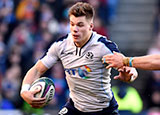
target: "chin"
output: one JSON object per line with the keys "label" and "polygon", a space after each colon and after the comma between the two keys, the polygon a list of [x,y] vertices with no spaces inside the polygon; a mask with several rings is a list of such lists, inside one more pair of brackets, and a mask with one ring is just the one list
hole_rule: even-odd
{"label": "chin", "polygon": [[76,42],[80,41],[79,40],[79,38],[77,37],[73,37],[73,41]]}
{"label": "chin", "polygon": [[76,46],[79,47],[80,41],[78,40],[74,40],[76,39],[73,40]]}
{"label": "chin", "polygon": [[79,43],[79,40],[76,39],[72,40],[76,43]]}

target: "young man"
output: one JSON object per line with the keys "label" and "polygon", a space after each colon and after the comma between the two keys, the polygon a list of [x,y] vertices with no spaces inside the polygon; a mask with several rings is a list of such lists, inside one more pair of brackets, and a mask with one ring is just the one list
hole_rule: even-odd
{"label": "young man", "polygon": [[[34,98],[34,94],[39,91],[29,91],[30,84],[39,77],[56,63],[56,61],[60,59],[64,67],[67,81],[69,87],[70,93],[70,98],[64,107],[59,113],[61,115],[118,115],[118,105],[114,98],[113,94],[111,90],[110,78],[110,74],[111,69],[106,69],[102,61],[102,57],[107,54],[111,54],[114,51],[118,51],[117,46],[112,42],[107,40],[107,38],[92,31],[93,25],[94,9],[87,3],[78,2],[70,8],[69,12],[70,26],[71,33],[64,37],[63,37],[51,45],[46,55],[33,66],[27,73],[23,81],[21,92],[22,98],[33,107],[38,108],[43,106],[45,102],[45,98]],[[125,81],[129,81],[131,76],[135,75],[137,78],[137,71],[133,68],[126,68],[127,71],[121,72],[118,77],[121,80]]]}
{"label": "young man", "polygon": [[104,61],[105,59],[105,63],[106,63],[110,64],[106,67],[108,69],[112,67],[119,68],[123,67],[124,66],[128,66],[137,68],[147,70],[160,70],[160,55],[158,54],[150,55],[135,57],[125,57],[123,54],[115,52],[112,54],[114,55],[110,54],[112,55],[108,54],[110,55],[105,55],[102,60]]}

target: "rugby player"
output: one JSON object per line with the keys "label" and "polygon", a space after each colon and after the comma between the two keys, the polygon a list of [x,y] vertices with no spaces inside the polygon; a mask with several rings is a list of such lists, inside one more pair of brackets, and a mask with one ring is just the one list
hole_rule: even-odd
{"label": "rugby player", "polygon": [[[69,88],[70,93],[69,96],[70,97],[69,101],[65,104],[63,108],[59,113],[59,115],[119,115],[118,110],[118,105],[114,97],[113,93],[111,89],[111,79],[110,77],[111,73],[111,69],[105,69],[106,65],[103,64],[102,57],[107,54],[112,54],[113,51],[119,52],[117,45],[113,42],[109,41],[106,37],[96,33],[93,30],[94,24],[93,26],[94,10],[93,8],[89,3],[78,2],[72,6],[69,11],[70,27],[70,33],[69,33],[52,44],[45,56],[41,59],[28,71],[23,80],[21,91],[21,95],[23,99],[33,107],[38,108],[43,107],[45,102],[45,98],[34,98],[34,94],[39,91],[29,91],[30,84],[35,80],[41,76],[49,69],[60,59],[63,65],[65,70],[66,78]],[[137,78],[137,72],[135,68],[126,67],[125,71],[120,71],[118,79],[128,82],[131,76],[135,75]]]}

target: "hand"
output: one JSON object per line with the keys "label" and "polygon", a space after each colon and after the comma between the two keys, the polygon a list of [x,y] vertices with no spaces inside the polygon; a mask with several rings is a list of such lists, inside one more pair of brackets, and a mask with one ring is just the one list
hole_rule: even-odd
{"label": "hand", "polygon": [[31,91],[24,91],[21,93],[21,97],[29,104],[32,106],[30,107],[36,108],[40,108],[44,106],[46,102],[45,99],[45,97],[41,98],[34,97],[34,95],[40,91],[40,88],[39,90]]}
{"label": "hand", "polygon": [[120,68],[124,66],[123,62],[123,58],[125,57],[123,54],[115,52],[112,53],[114,54],[111,54],[103,56],[102,60],[104,64],[105,63],[110,64],[105,68],[108,69],[112,67],[119,69]]}
{"label": "hand", "polygon": [[118,80],[116,79],[118,79],[124,82],[132,82],[138,77],[138,73],[135,68],[131,67],[123,66],[122,68],[118,69],[119,73],[119,75],[114,77],[114,79]]}

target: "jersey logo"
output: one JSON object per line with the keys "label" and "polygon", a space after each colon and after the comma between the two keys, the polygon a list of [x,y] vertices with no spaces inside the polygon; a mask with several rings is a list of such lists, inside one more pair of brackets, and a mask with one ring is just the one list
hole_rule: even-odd
{"label": "jersey logo", "polygon": [[73,52],[66,52],[62,51],[61,54],[61,55],[65,54],[66,55],[73,55]]}
{"label": "jersey logo", "polygon": [[93,59],[93,55],[94,56],[92,52],[87,52],[85,56],[87,59]]}
{"label": "jersey logo", "polygon": [[88,78],[88,73],[92,71],[88,66],[85,65],[78,68],[74,69],[73,68],[69,69],[65,69],[66,72],[71,75],[76,75],[77,72],[79,76],[84,79],[88,79],[89,77]]}
{"label": "jersey logo", "polygon": [[78,72],[80,77],[84,79],[88,79],[90,77],[87,76],[90,71],[91,73],[91,69],[87,66],[85,64],[85,66],[78,68]]}

